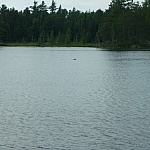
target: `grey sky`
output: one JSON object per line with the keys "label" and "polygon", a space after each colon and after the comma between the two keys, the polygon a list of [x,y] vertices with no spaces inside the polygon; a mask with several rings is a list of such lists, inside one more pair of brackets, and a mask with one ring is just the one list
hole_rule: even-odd
{"label": "grey sky", "polygon": [[[93,10],[95,11],[99,9],[100,9],[104,10],[108,8],[109,5],[112,0],[71,0],[73,1],[69,0],[55,0],[57,4],[57,6],[62,5],[62,8],[66,8],[68,10],[72,10],[73,6],[74,7],[79,10],[83,11],[87,11],[89,10],[93,11]],[[31,6],[33,5],[33,1],[35,0],[23,0],[25,1],[17,0],[0,0],[0,7],[3,3],[4,4],[9,8],[12,8],[13,7],[18,10],[24,10],[26,7]],[[51,4],[51,0],[44,0],[47,5],[50,6]],[[37,0],[39,5],[42,1],[43,0]],[[139,0],[139,2],[140,2],[144,0]]]}

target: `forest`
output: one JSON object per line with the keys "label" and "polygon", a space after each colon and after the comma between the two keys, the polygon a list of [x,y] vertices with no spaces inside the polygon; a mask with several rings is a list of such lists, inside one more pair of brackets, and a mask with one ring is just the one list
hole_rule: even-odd
{"label": "forest", "polygon": [[94,11],[89,11],[83,12],[74,8],[72,10],[68,10],[59,5],[58,7],[56,1],[52,0],[51,6],[47,6],[44,1],[40,4],[36,1],[33,2],[32,6],[27,7],[23,10],[19,11],[14,8],[8,8],[4,3],[0,8],[0,45],[6,45],[12,43],[19,43],[40,45],[51,46],[84,46],[92,44],[101,47],[133,48],[137,48],[150,47],[150,0],[146,0],[140,4],[139,2],[133,2],[133,0],[112,0],[107,10],[103,11],[101,9]]}

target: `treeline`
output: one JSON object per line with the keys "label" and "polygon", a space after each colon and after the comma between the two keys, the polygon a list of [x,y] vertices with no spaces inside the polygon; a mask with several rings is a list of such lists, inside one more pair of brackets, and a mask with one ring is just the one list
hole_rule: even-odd
{"label": "treeline", "polygon": [[41,4],[34,0],[33,6],[28,6],[25,10],[21,11],[15,10],[15,8],[7,8],[7,6],[3,4],[0,8],[0,43],[33,43],[53,45],[68,45],[72,44],[80,45],[90,43],[94,43],[99,46],[118,47],[150,47],[150,0],[146,0],[141,4],[138,2],[133,2],[133,0],[112,0],[109,6],[108,10],[103,11],[99,9],[99,10],[91,12],[90,11],[82,12],[74,8],[69,11],[61,7],[61,5],[57,8],[56,1],[52,0],[51,6],[47,6],[43,0]]}

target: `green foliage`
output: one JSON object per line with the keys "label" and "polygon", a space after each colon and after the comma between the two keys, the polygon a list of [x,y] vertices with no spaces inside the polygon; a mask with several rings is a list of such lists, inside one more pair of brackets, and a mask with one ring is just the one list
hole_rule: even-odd
{"label": "green foliage", "polygon": [[51,12],[51,13],[55,13],[56,9],[57,10],[56,6],[56,2],[53,0],[52,1],[52,3],[50,7],[49,8]]}
{"label": "green foliage", "polygon": [[41,45],[47,44],[50,45],[87,45],[95,43],[95,44],[100,46],[119,47],[131,47],[150,46],[150,0],[145,0],[140,6],[139,2],[133,2],[133,0],[112,0],[109,6],[109,9],[104,11],[100,10],[100,9],[95,12],[85,11],[87,12],[82,12],[74,8],[68,11],[61,6],[57,7],[56,2],[52,0],[51,6],[47,6],[43,0],[40,5],[37,1],[33,1],[33,6],[29,6],[24,10],[19,12],[13,8],[7,8],[7,6],[3,4],[0,8],[0,42],[5,43],[33,43]]}
{"label": "green foliage", "polygon": [[54,44],[55,40],[54,35],[54,31],[52,30],[50,34],[49,44],[50,43],[52,46]]}
{"label": "green foliage", "polygon": [[71,31],[69,27],[66,32],[65,39],[65,43],[66,45],[70,44],[71,40]]}
{"label": "green foliage", "polygon": [[144,12],[142,7],[140,6],[138,2],[136,3],[131,0],[121,0],[123,1],[117,0],[113,0],[110,5],[109,9],[105,12],[104,19],[99,29],[98,36],[102,39],[103,43],[107,43],[111,44],[112,47],[131,47],[135,44],[139,46],[142,44],[140,44],[141,42],[139,41],[143,41],[143,39],[147,40],[146,35],[145,29],[148,28],[148,24],[145,21],[143,12]]}
{"label": "green foliage", "polygon": [[45,34],[44,36],[44,31],[42,31],[38,39],[38,43],[41,44],[45,43],[44,42],[44,40]]}

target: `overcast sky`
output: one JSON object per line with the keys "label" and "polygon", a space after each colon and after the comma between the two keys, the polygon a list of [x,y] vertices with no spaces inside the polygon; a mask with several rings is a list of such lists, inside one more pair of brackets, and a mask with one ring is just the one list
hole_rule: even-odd
{"label": "overcast sky", "polygon": [[[108,9],[108,7],[110,3],[113,0],[55,0],[57,4],[57,6],[62,5],[62,8],[66,8],[68,10],[72,10],[73,6],[74,7],[78,10],[85,11],[91,10],[92,11],[94,10],[95,11],[99,9],[103,10]],[[3,3],[4,4],[9,8],[12,8],[13,7],[18,10],[24,10],[25,8],[33,5],[33,2],[34,0],[0,0],[0,7]],[[45,3],[49,6],[51,5],[51,1],[53,0],[44,0]],[[39,4],[43,1],[41,0],[35,0],[39,2],[37,3]],[[140,2],[144,0],[139,0],[139,3]],[[137,1],[138,1],[138,0],[135,0]]]}

